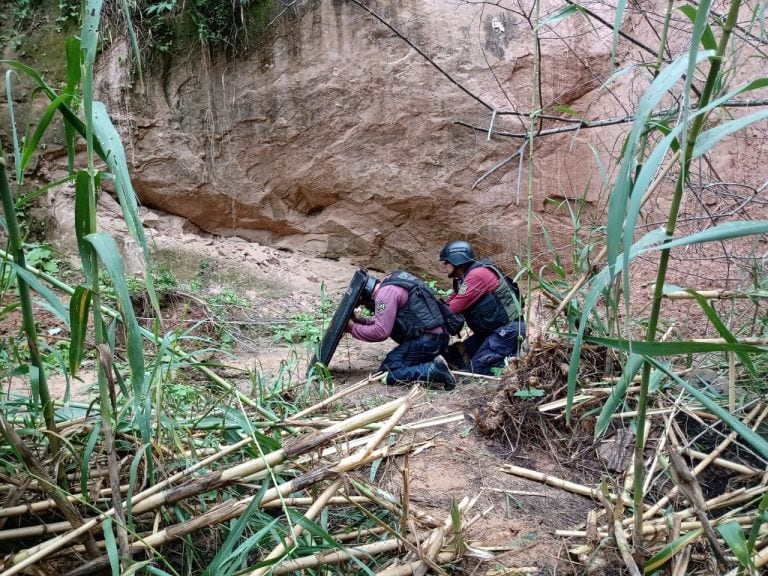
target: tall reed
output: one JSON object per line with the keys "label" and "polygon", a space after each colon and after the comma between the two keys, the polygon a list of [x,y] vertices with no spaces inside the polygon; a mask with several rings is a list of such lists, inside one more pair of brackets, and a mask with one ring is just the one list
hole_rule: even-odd
{"label": "tall reed", "polygon": [[[606,234],[607,265],[591,279],[584,295],[580,324],[576,333],[568,378],[568,414],[575,392],[581,346],[587,340],[610,346],[627,354],[622,377],[598,418],[597,435],[605,431],[612,413],[619,407],[629,383],[638,371],[642,371],[635,426],[636,436],[633,474],[635,537],[641,536],[644,464],[645,426],[651,380],[665,376],[673,378],[666,364],[658,361],[658,357],[686,356],[724,350],[740,354],[748,361],[749,354],[765,354],[764,348],[741,344],[732,337],[719,344],[703,346],[693,342],[664,342],[659,340],[658,329],[671,251],[678,248],[764,234],[768,231],[768,221],[727,222],[713,225],[702,232],[679,238],[675,234],[683,197],[690,183],[691,163],[712,150],[729,136],[768,117],[765,110],[719,123],[706,130],[706,121],[733,98],[768,85],[768,78],[758,78],[728,91],[726,79],[722,73],[724,60],[736,56],[729,52],[731,37],[741,5],[741,0],[732,0],[717,43],[711,27],[711,3],[707,1],[682,9],[692,22],[689,51],[668,63],[663,61],[664,46],[660,46],[652,80],[639,102],[631,129],[624,143],[618,172],[609,197]],[[621,288],[626,319],[632,317],[631,304],[630,265],[640,255],[660,252],[650,311],[646,320],[645,343],[627,337],[599,338],[584,336],[592,313],[600,299],[608,294],[617,279]],[[664,227],[636,238],[642,206],[650,195],[659,194],[661,178],[671,172],[677,171]],[[753,433],[723,408],[710,400],[707,405],[745,439],[758,453],[768,457],[768,442]],[[671,94],[683,104],[676,122],[659,121],[653,116],[664,98]],[[701,392],[674,377],[675,382],[701,400]],[[704,69],[706,79],[700,92],[694,89],[694,80]],[[642,555],[636,540],[636,554]]]}

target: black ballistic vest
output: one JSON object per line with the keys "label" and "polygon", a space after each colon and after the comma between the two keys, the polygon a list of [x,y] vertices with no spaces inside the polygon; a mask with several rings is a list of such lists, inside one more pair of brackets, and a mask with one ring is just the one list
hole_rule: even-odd
{"label": "black ballistic vest", "polygon": [[435,295],[428,285],[418,278],[407,272],[401,271],[395,271],[383,280],[381,285],[395,285],[408,290],[408,298],[406,304],[397,311],[394,328],[391,335],[392,339],[399,343],[417,338],[425,333],[443,325],[443,318]]}
{"label": "black ballistic vest", "polygon": [[[469,308],[462,312],[469,328],[476,333],[489,333],[513,321],[522,320],[523,311],[522,300],[515,284],[490,260],[484,259],[474,263],[465,271],[464,276],[468,274],[470,270],[480,267],[490,268],[499,278],[499,284],[495,291],[483,295]],[[457,293],[463,281],[463,278],[455,283],[454,289]]]}

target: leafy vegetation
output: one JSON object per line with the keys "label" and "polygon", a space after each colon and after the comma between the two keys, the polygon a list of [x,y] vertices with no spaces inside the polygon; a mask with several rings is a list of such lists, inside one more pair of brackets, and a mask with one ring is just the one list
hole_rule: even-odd
{"label": "leafy vegetation", "polygon": [[130,19],[136,26],[136,31],[141,49],[149,53],[180,53],[194,43],[207,48],[238,52],[247,42],[249,30],[263,28],[273,8],[272,0],[235,0],[231,2],[220,2],[212,0],[193,0],[184,2],[177,0],[141,0],[132,5]]}
{"label": "leafy vegetation", "polygon": [[319,343],[328,326],[335,307],[333,302],[323,297],[319,308],[314,313],[300,313],[293,316],[285,323],[274,325],[273,334],[275,341],[285,342],[291,344],[304,343],[312,347]]}

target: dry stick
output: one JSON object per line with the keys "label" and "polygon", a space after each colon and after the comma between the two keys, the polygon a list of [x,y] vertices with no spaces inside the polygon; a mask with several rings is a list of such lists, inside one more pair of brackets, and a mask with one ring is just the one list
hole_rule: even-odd
{"label": "dry stick", "polygon": [[[672,423],[676,414],[669,418],[665,418],[664,432],[657,447],[650,467],[645,475],[645,480],[643,486],[643,494],[647,494],[650,488],[650,485],[654,477],[656,468],[658,465],[660,455],[665,448],[669,436]],[[681,400],[683,395],[682,389],[673,405],[676,407]],[[657,406],[661,405],[661,400],[658,398]]]}
{"label": "dry stick", "polygon": [[[712,460],[712,463],[723,468],[740,473],[747,476],[758,475],[762,473],[762,471],[756,469],[742,464],[736,463],[719,457]],[[704,453],[685,447],[684,452],[688,455],[699,460],[709,458],[709,454]]]}
{"label": "dry stick", "polygon": [[[26,479],[19,477],[9,477],[0,473],[0,478],[7,482],[13,486],[20,486],[26,483]],[[108,469],[98,468],[91,471],[89,474],[91,478],[95,478],[104,476],[108,476]],[[44,488],[40,486],[39,482],[37,480],[33,480],[28,484],[27,489],[31,491],[37,491],[46,492]],[[79,474],[71,473],[66,475],[65,480],[70,481],[79,479]]]}
{"label": "dry stick", "polygon": [[[275,501],[263,504],[262,508],[272,508],[285,506],[296,507],[312,506],[317,500],[315,497],[296,497],[292,498],[285,498],[281,501]],[[329,499],[326,503],[327,506],[348,506],[350,502],[363,504],[370,501],[366,498],[361,496],[337,496]]]}
{"label": "dry stick", "polygon": [[[376,505],[385,509],[395,515],[402,515],[402,508],[397,499],[391,494],[379,487],[374,487],[356,480],[353,477],[350,481],[358,492],[363,495]],[[421,525],[433,528],[438,526],[442,523],[424,511],[416,509],[409,503],[408,507],[411,514]]]}
{"label": "dry stick", "polygon": [[[170,504],[187,497],[218,489],[271,467],[291,458],[308,452],[331,441],[340,434],[344,434],[399,411],[407,404],[409,395],[351,417],[325,429],[291,441],[286,441],[283,448],[256,459],[250,460],[228,469],[213,472],[146,499],[132,507],[135,514],[154,509],[162,505]],[[376,434],[388,433],[387,429],[382,429]]]}
{"label": "dry stick", "polygon": [[[341,486],[343,482],[343,478],[338,478],[323,492],[305,514],[304,518],[313,521],[327,504],[330,499],[338,490]],[[287,552],[288,548],[294,545],[298,538],[304,531],[302,525],[297,523],[291,529],[291,536],[286,538],[264,558],[259,562],[273,560],[282,556]],[[249,573],[249,576],[262,576],[272,570],[272,564],[262,567]]]}
{"label": "dry stick", "polygon": [[[642,530],[642,536],[659,536],[668,534],[672,529],[667,522],[660,521],[654,524],[644,524]],[[734,521],[743,526],[750,526],[755,520],[755,514],[736,517],[728,517],[724,516],[717,519],[717,523],[721,523],[726,519]],[[562,537],[579,537],[584,538],[588,535],[586,530],[555,530],[555,535]],[[681,531],[688,532],[702,528],[700,521],[683,521],[681,524]],[[597,534],[602,538],[611,536],[608,532],[602,531]],[[625,533],[628,527],[624,527]]]}
{"label": "dry stick", "polygon": [[[393,427],[398,423],[420,391],[416,387],[407,397],[405,402],[400,406],[381,429],[373,435],[365,447],[348,458],[341,461],[338,466],[342,465],[347,459],[352,467],[354,460],[364,460],[373,450],[390,432]],[[327,500],[341,487],[342,479],[336,479],[323,493],[307,512],[304,516],[311,520],[325,507]],[[293,536],[288,538],[270,553],[264,560],[271,560],[282,556],[303,531],[300,525],[295,525],[292,530]],[[265,566],[250,573],[249,576],[262,576],[270,570],[271,566]]]}
{"label": "dry stick", "polygon": [[[408,454],[406,454],[403,459],[403,466],[400,472],[402,479],[402,485],[400,502],[401,510],[402,510],[400,532],[401,537],[407,537],[408,533],[408,525],[411,518],[409,509],[410,499],[410,471]],[[414,534],[417,531],[413,530]]]}
{"label": "dry stick", "polygon": [[397,539],[391,539],[369,544],[364,544],[336,551],[317,554],[283,561],[281,564],[272,568],[271,574],[278,576],[285,574],[294,574],[301,571],[327,564],[337,564],[348,561],[354,558],[368,557],[373,555],[397,551],[403,548],[402,540]]}
{"label": "dry stick", "polygon": [[[273,467],[273,470],[284,470],[288,468],[293,468],[311,464],[316,461],[322,459],[327,459],[335,455],[341,451],[338,444],[323,448],[317,453],[304,455],[300,455],[291,461],[288,461]],[[434,446],[434,443],[430,441],[415,443],[402,443],[391,447],[389,452],[390,456],[400,455],[413,452],[416,453],[428,447]],[[372,435],[347,440],[345,438],[342,443],[344,451],[348,452],[368,442]],[[269,470],[263,470],[252,475],[238,479],[238,483],[248,483],[261,481],[267,474]],[[403,426],[397,426],[390,432],[393,434],[403,428]]]}
{"label": "dry stick", "polygon": [[[403,548],[403,542],[399,539],[391,539],[368,544],[364,544],[350,548],[287,560],[272,570],[271,575],[280,576],[287,574],[294,574],[301,571],[327,564],[337,564],[348,561],[354,558],[368,557],[378,554],[397,551]],[[438,563],[446,563],[452,560],[452,553],[442,553],[437,556]],[[538,573],[539,569],[516,568],[514,573]]]}
{"label": "dry stick", "polygon": [[[681,526],[682,522],[681,517],[675,516],[672,521],[672,528],[668,535],[667,542],[668,545],[673,543],[680,537],[681,531]],[[673,556],[672,561],[672,573],[674,574],[676,567],[679,562],[681,555],[678,553]]]}
{"label": "dry stick", "polygon": [[331,537],[337,542],[344,542],[352,540],[359,540],[368,536],[379,537],[387,531],[382,526],[378,526],[367,529],[351,531],[337,532],[332,534]]}
{"label": "dry stick", "polygon": [[[571,482],[549,475],[510,464],[506,464],[499,469],[506,473],[531,480],[537,481],[551,486],[563,489],[567,491],[599,501],[600,497],[599,490]],[[626,497],[622,496],[622,500],[627,504],[631,503]],[[619,497],[615,495],[610,495],[611,500]]]}
{"label": "dry stick", "polygon": [[[751,526],[754,522],[756,518],[756,513],[749,513],[745,515],[737,516],[733,515],[729,512],[715,519],[709,524],[716,525],[720,525],[727,521],[732,521],[737,523],[742,526]],[[660,520],[653,523],[643,525],[643,536],[649,535],[651,536],[668,533],[670,529],[669,523]],[[681,522],[681,529],[686,532],[698,529],[703,529],[702,523],[698,520],[685,520]]]}
{"label": "dry stick", "polygon": [[67,521],[62,521],[53,523],[10,529],[0,532],[0,542],[12,541],[17,539],[38,536],[63,532],[71,528],[71,523]]}
{"label": "dry stick", "polygon": [[768,564],[768,546],[766,546],[752,557],[752,561],[757,568],[760,568],[767,564]]}
{"label": "dry stick", "polygon": [[[753,511],[739,516],[735,515],[734,511],[730,511],[714,519],[709,524],[714,526],[722,524],[727,521],[732,521],[744,526],[750,525],[756,520],[756,515]],[[643,535],[669,534],[670,526],[668,521],[659,519],[651,523],[643,524]],[[704,529],[700,520],[689,519],[689,520],[682,519],[681,526],[687,531],[693,529]],[[743,506],[738,510],[743,512]]]}
{"label": "dry stick", "polygon": [[690,503],[700,522],[710,546],[720,568],[727,568],[729,564],[725,557],[724,551],[718,542],[717,537],[705,513],[705,503],[702,491],[699,483],[694,475],[677,452],[677,446],[670,445],[666,450],[670,460],[669,472],[673,481]]}
{"label": "dry stick", "polygon": [[610,530],[618,548],[622,559],[630,575],[631,576],[641,576],[641,573],[631,553],[631,549],[622,526],[621,519],[623,512],[623,507],[620,502],[614,509],[609,500],[603,493],[599,493],[599,499],[603,504],[610,519]]}
{"label": "dry stick", "polygon": [[[621,495],[624,502],[630,502],[632,499],[632,495],[635,487],[634,485],[635,479],[634,474],[627,473],[624,478],[623,491]],[[647,419],[642,423],[643,429],[643,437],[647,439],[649,435],[651,426],[651,421]],[[625,470],[633,470],[635,465],[635,460],[638,456],[637,451],[633,449],[631,453],[630,466]],[[646,494],[647,490],[644,485],[642,488],[644,494]]]}
{"label": "dry stick", "polygon": [[[14,448],[30,472],[37,477],[41,488],[55,501],[60,511],[73,526],[83,526],[84,522],[79,512],[67,499],[64,493],[50,477],[47,472],[7,420],[4,413],[0,410],[0,431],[5,438],[8,444]],[[83,538],[89,557],[96,559],[100,554],[92,534],[86,533]]]}
{"label": "dry stick", "polygon": [[[373,451],[372,447],[375,441],[381,442],[411,405],[414,399],[423,392],[416,386],[407,396],[389,403],[390,407],[400,404],[388,421],[388,425],[374,435],[368,446],[345,458],[332,467],[320,467],[268,490],[262,498],[261,504],[275,500],[314,485],[326,479],[357,468],[374,460],[385,457],[389,451],[388,447]],[[143,549],[155,548],[172,540],[183,537],[200,529],[221,523],[240,515],[250,504],[255,496],[251,496],[237,501],[229,499],[199,516],[185,522],[167,527],[132,545],[132,552],[137,552]],[[102,557],[67,573],[67,576],[80,576],[91,573],[95,569],[106,565],[109,559]],[[365,413],[377,412],[375,408]],[[314,447],[313,443],[303,443],[310,446]],[[0,576],[7,576],[3,572]]]}
{"label": "dry stick", "polygon": [[[577,282],[559,304],[551,316],[545,323],[540,334],[547,334],[554,320],[565,308],[581,288],[592,277],[592,270],[584,273]],[[660,172],[643,197],[640,204],[641,208],[647,202],[656,189],[663,181],[671,169],[676,163],[680,156],[679,150],[670,159],[666,166]],[[598,262],[602,260],[607,253],[607,246],[604,246],[593,261]]]}
{"label": "dry stick", "polygon": [[[703,420],[720,421],[718,417],[710,413],[688,408],[687,412],[697,416]],[[676,412],[677,410],[671,406],[666,408],[652,409],[646,410],[646,416],[655,416],[669,414]],[[634,410],[632,411],[620,412],[612,414],[611,418],[619,419],[623,418],[636,417],[640,411]]]}
{"label": "dry stick", "polygon": [[[420,420],[399,425],[394,428],[393,432],[401,433],[407,431],[413,431],[438,426],[443,426],[454,423],[463,421],[465,417],[463,412],[458,411],[434,417],[427,418]],[[313,428],[325,428],[337,424],[339,420],[323,419],[296,421],[291,419],[284,422],[300,427]],[[360,430],[378,430],[383,424],[375,422],[360,427]]]}
{"label": "dry stick", "polygon": [[[87,521],[83,526],[49,541],[14,555],[11,559],[13,567],[1,573],[0,576],[11,576],[50,554],[87,531],[96,526],[115,513],[113,508]],[[223,449],[220,454],[214,455],[173,476],[167,480],[134,496],[132,501],[134,513],[139,505],[150,510],[163,504],[168,497],[168,492],[173,492],[175,488],[159,495],[160,502],[147,507],[143,501],[149,500],[170,484],[238,449],[253,443],[254,438],[247,438],[230,447]],[[380,417],[391,414],[404,399],[396,399],[388,403],[364,412],[333,427],[337,433],[345,433]],[[271,461],[258,467],[255,463],[263,463],[263,459],[252,460],[226,471],[232,478],[232,470],[238,469],[240,474],[252,474],[268,465],[275,465],[290,455],[295,455],[299,453],[295,447],[290,453],[285,449],[266,455]],[[305,442],[303,444],[307,451],[314,448],[316,444]],[[318,442],[327,440],[324,435]],[[327,436],[329,430],[323,431]],[[312,435],[313,439],[319,435]]]}
{"label": "dry stick", "polygon": [[[672,291],[664,293],[662,297],[669,299],[694,299],[697,295],[709,300],[716,299],[731,299],[735,298],[746,299],[751,299],[757,296],[761,297],[765,297],[765,292],[758,294],[746,292],[738,292],[731,290],[724,289],[706,290],[699,290],[693,289],[694,295],[686,291]],[[655,287],[655,283],[650,285],[651,290]]]}
{"label": "dry stick", "polygon": [[[2,514],[3,510],[7,510],[9,507],[18,508],[16,505],[23,496],[32,480],[31,476],[27,476],[22,482],[21,486],[11,486],[9,491],[3,504],[3,508],[0,511],[0,531],[3,528],[9,515],[5,514]],[[23,504],[21,507],[26,508]]]}
{"label": "dry stick", "polygon": [[[422,544],[419,551],[422,557],[418,560],[386,569],[377,573],[377,576],[423,576],[430,567],[438,574],[446,574],[443,570],[435,564],[435,560],[445,541],[445,533],[452,527],[452,516],[449,514],[445,521],[439,526],[433,529],[427,538]],[[457,506],[460,515],[462,515],[476,503],[479,495],[470,500],[466,497],[462,499]]]}
{"label": "dry stick", "polygon": [[[132,553],[137,553],[142,550],[156,548],[169,542],[186,536],[200,529],[216,525],[241,515],[253,500],[254,495],[241,500],[231,500],[225,501],[199,516],[187,521],[158,530],[149,536],[140,540],[132,545]],[[329,477],[344,471],[324,467],[312,471],[300,477],[295,478],[267,491],[262,499],[260,506],[286,496],[297,491],[304,490]],[[108,558],[101,557],[67,573],[65,576],[84,576],[107,566]],[[374,460],[388,455],[388,448],[383,448],[374,452],[365,460],[359,463],[360,467]]]}
{"label": "dry stick", "polygon": [[[705,509],[712,510],[726,506],[731,507],[746,502],[750,501],[760,496],[768,490],[768,486],[757,486],[748,490],[743,488],[724,494],[715,497],[705,502]],[[690,508],[686,508],[672,513],[672,518],[677,519],[684,520],[694,515],[695,511]],[[667,522],[667,516],[666,518],[655,521],[649,522],[648,525],[654,525],[654,522]]]}
{"label": "dry stick", "polygon": [[[85,551],[84,546],[80,545],[76,545],[67,548],[52,556],[54,558],[65,556],[69,556],[70,561],[72,555],[82,556]],[[97,540],[97,545],[101,551],[106,549],[106,542],[103,540]],[[140,533],[139,535],[140,537],[149,534],[148,532],[146,533]]]}
{"label": "dry stick", "polygon": [[451,372],[455,375],[470,377],[478,379],[482,379],[490,381],[500,382],[502,378],[493,376],[478,374],[470,372],[460,371],[455,371],[455,370]]}
{"label": "dry stick", "polygon": [[385,372],[378,372],[360,381],[314,405],[307,408],[291,416],[291,420],[295,420],[322,408],[349,394],[356,391],[377,380],[383,376]]}
{"label": "dry stick", "polygon": [[[112,506],[115,511],[115,527],[120,555],[120,566],[124,570],[128,567],[124,564],[129,560],[129,543],[122,497],[120,490],[120,469],[114,445],[115,439],[112,423],[112,415],[116,412],[115,391],[115,384],[113,374],[112,353],[108,345],[102,343],[96,345],[97,355],[101,370],[106,377],[111,401],[108,412],[107,405],[102,404],[102,413],[108,417],[102,418],[102,431],[104,438],[104,446],[107,457],[112,501]],[[102,403],[110,401],[102,398]]]}
{"label": "dry stick", "polygon": [[[708,458],[697,464],[693,471],[693,475],[698,475],[733,442],[738,435],[734,430],[711,452]],[[669,502],[669,500],[678,493],[678,489],[675,485],[670,491],[643,514],[642,519],[646,520],[652,517]],[[744,424],[748,424],[757,414],[764,405],[758,402],[743,420]],[[767,407],[760,416],[753,427],[753,431],[756,428],[768,412]],[[628,522],[632,522],[632,518],[624,521],[625,527]]]}
{"label": "dry stick", "polygon": [[[398,533],[391,527],[387,525],[375,515],[365,508],[357,506],[357,509],[364,515],[374,522],[387,533],[395,537],[400,541],[407,551],[418,554],[418,547],[422,540],[414,525],[412,528],[412,538],[410,539]],[[373,491],[368,490],[368,486],[355,481],[354,479],[349,478],[353,485],[357,488],[363,487],[363,493],[369,494]],[[377,503],[375,497],[371,502]],[[396,513],[402,511],[401,507]]]}
{"label": "dry stick", "polygon": [[687,572],[688,565],[692,554],[692,550],[691,546],[686,546],[681,552],[680,554],[676,556],[677,562],[673,569],[672,576],[686,576]]}
{"label": "dry stick", "polygon": [[[607,386],[597,387],[580,387],[580,393],[587,395],[603,397],[612,394],[615,387],[612,384]],[[627,388],[625,394],[634,394],[640,390],[640,386],[633,386]]]}

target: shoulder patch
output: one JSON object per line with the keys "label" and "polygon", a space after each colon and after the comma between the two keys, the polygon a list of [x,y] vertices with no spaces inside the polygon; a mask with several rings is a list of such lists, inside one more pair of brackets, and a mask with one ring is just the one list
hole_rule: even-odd
{"label": "shoulder patch", "polygon": [[385,312],[387,308],[386,302],[382,301],[376,301],[375,306],[375,314],[380,314]]}
{"label": "shoulder patch", "polygon": [[466,283],[464,282],[462,282],[459,287],[458,294],[461,295],[466,294],[468,290],[468,287]]}

